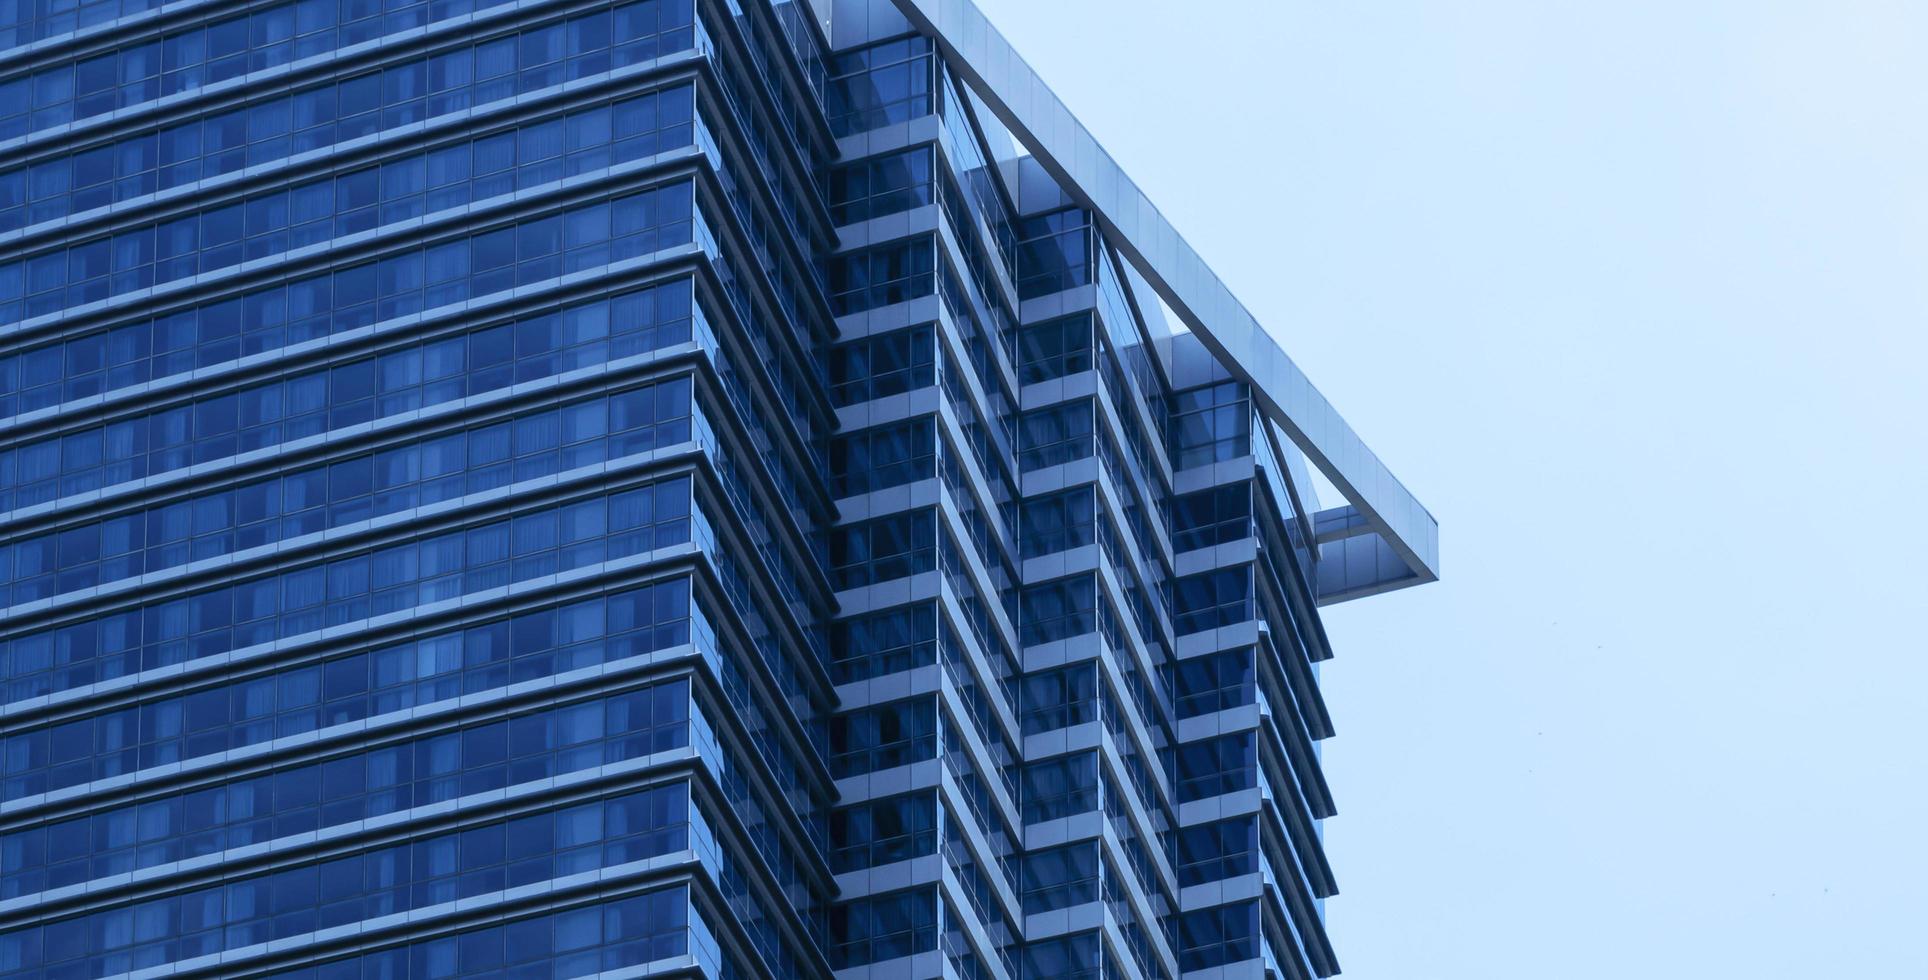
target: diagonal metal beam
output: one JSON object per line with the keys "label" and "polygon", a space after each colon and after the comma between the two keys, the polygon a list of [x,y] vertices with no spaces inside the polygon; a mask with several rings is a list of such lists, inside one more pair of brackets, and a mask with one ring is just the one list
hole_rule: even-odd
{"label": "diagonal metal beam", "polygon": [[936,40],[948,64],[1073,199],[1092,212],[1116,248],[1127,257],[1170,308],[1234,374],[1250,385],[1260,406],[1362,515],[1411,575],[1408,585],[1438,579],[1438,523],[1372,452],[1284,351],[1278,340],[1260,324],[970,0],[892,0],[913,26]]}

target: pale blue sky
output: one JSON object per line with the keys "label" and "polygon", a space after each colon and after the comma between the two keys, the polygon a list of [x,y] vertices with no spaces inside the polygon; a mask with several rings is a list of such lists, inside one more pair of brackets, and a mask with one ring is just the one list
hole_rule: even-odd
{"label": "pale blue sky", "polygon": [[1329,610],[1338,656],[1323,676],[1340,733],[1324,755],[1341,811],[1326,833],[1343,892],[1329,907],[1329,925],[1352,980],[1928,977],[1928,639],[1928,518],[1928,5],[1916,0],[1330,3],[1290,0],[979,0],[983,8],[1441,522],[1445,582]]}

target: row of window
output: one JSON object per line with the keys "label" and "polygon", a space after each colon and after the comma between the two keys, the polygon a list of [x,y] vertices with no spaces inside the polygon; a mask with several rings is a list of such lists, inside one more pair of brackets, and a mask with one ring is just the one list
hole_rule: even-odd
{"label": "row of window", "polygon": [[1130,380],[1117,386],[1120,398],[1135,398],[1147,411],[1155,429],[1161,432],[1167,427],[1169,410],[1167,400],[1170,384],[1154,345],[1149,342],[1150,331],[1142,329],[1136,308],[1128,296],[1130,288],[1111,252],[1100,248],[1098,257],[1097,308],[1102,329],[1101,341],[1112,349],[1121,365],[1119,381]]}
{"label": "row of window", "polygon": [[14,832],[0,839],[0,867],[4,867],[9,898],[274,840],[681,748],[690,744],[691,694],[687,680],[676,680],[568,706],[526,712],[509,720],[484,722],[322,762],[285,765],[273,771],[145,800],[137,805]]}
{"label": "row of window", "polygon": [[0,740],[0,791],[8,800],[176,763],[494,689],[519,682],[627,658],[692,642],[690,581],[680,578],[561,606],[545,607],[490,624],[425,636],[374,650],[133,706],[58,725],[21,731]]}
{"label": "row of window", "polygon": [[[142,104],[448,18],[497,5],[504,0],[438,0],[434,3],[390,3],[387,18],[366,0],[299,0],[54,66],[0,84],[0,140]],[[683,50],[693,45],[693,0],[641,0],[514,34],[469,48],[362,77],[341,102],[342,117],[412,102],[415,109],[389,126],[441,114],[423,110],[424,97],[470,81],[504,76],[501,90],[476,101],[484,102],[657,57],[659,33],[665,50]],[[466,100],[437,107],[446,112],[473,104]]]}
{"label": "row of window", "polygon": [[188,661],[481,591],[692,540],[692,503],[688,478],[679,478],[590,502],[606,508],[599,517],[593,507],[551,508],[473,528],[419,538],[292,571],[258,577],[93,618],[78,624],[14,636],[0,655],[12,694],[64,689],[129,672]]}
{"label": "row of window", "polygon": [[[1020,889],[1026,914],[1054,911],[1103,900],[1109,908],[1141,968],[1149,976],[1167,976],[1151,944],[1151,937],[1127,896],[1129,891],[1111,857],[1096,838],[1043,851],[1033,851],[1024,857],[1024,883]],[[1153,909],[1176,911],[1168,891],[1147,889],[1153,896]],[[1147,857],[1142,871],[1151,870]],[[1136,834],[1125,840],[1136,844]],[[1158,922],[1170,931],[1168,921]]]}
{"label": "row of window", "polygon": [[[967,906],[986,933],[993,951],[1004,966],[1007,976],[1017,977],[1017,955],[1022,943],[1022,933],[1016,922],[1008,913],[992,880],[989,864],[997,864],[1002,868],[1006,881],[1015,889],[1016,874],[1009,866],[1014,859],[1008,854],[994,854],[994,860],[981,860],[972,841],[953,812],[946,812],[943,821],[944,828],[943,857],[966,898]],[[981,957],[973,937],[955,921],[960,912],[946,895],[942,910],[946,918],[942,940],[949,957],[956,963],[959,953],[967,951],[972,958]],[[1001,848],[1004,842],[996,841],[988,846]]]}
{"label": "row of window", "polygon": [[[935,793],[924,792],[869,802],[838,813],[838,831],[849,836],[851,843],[838,851],[849,861],[846,871],[931,853],[935,843],[931,823],[935,809]],[[1097,901],[1101,894],[1101,867],[1110,870],[1096,839],[1027,853],[1023,856],[1017,889],[1023,913],[1029,915]],[[902,909],[900,895],[884,907],[890,910]],[[864,921],[846,922],[846,929],[863,929]],[[853,933],[842,937],[854,941],[859,937]],[[995,923],[997,916],[988,917],[987,924]]]}
{"label": "row of window", "polygon": [[[1127,809],[1116,779],[1095,749],[1026,763],[1018,777],[1021,817],[1026,825],[1102,810],[1118,819]],[[1148,812],[1161,812],[1163,799],[1132,738],[1120,731],[1113,730],[1113,741],[1124,756],[1125,775]],[[1108,724],[1114,726],[1123,724],[1114,706],[1105,707]],[[1172,765],[1182,764],[1183,760],[1173,755]]]}
{"label": "row of window", "polygon": [[[692,932],[708,933],[708,925],[691,919],[690,899],[686,885],[631,896],[608,898],[583,908],[474,929],[449,936],[272,974],[267,980],[454,980],[458,978],[502,978],[506,980],[563,980],[623,972],[691,953]],[[746,976],[739,967],[723,976],[732,980]]]}
{"label": "row of window", "polygon": [[45,38],[55,37],[143,12],[161,5],[162,0],[11,0],[0,6],[0,52]]}
{"label": "row of window", "polygon": [[[810,254],[809,262],[817,263],[819,250],[832,244],[814,220],[803,218],[805,200],[821,200],[820,171],[829,164],[815,139],[796,139],[797,125],[806,110],[800,101],[790,98],[783,83],[765,84],[765,93],[776,109],[776,126],[751,90],[750,71],[732,58],[717,59],[725,106],[745,137],[748,155],[725,154],[720,175],[764,256],[767,260],[766,235],[776,227],[756,216],[759,209],[742,190],[754,182],[749,176],[754,169],[769,189],[784,230]],[[754,61],[762,35],[753,19],[745,21],[741,10],[736,11],[739,24],[751,38],[749,50]],[[781,139],[804,161],[801,169],[783,164],[776,145]],[[812,276],[821,280],[820,268],[811,268]]]}
{"label": "row of window", "polygon": [[[932,698],[912,698],[848,712],[833,722],[833,750],[845,765],[838,777],[882,770],[934,758],[936,741],[926,732],[934,717]],[[1024,824],[1036,824],[1098,810],[1103,802],[1103,788],[1112,780],[1102,776],[1097,751],[1089,750],[1026,763],[1014,773],[1013,785]],[[897,847],[911,847],[905,840],[885,845],[875,831],[880,822],[898,821],[908,828],[923,828],[911,818],[843,808],[837,817],[851,835],[832,838],[846,855],[842,871],[903,858],[876,855],[898,855]],[[1217,754],[1195,754],[1190,758],[1181,754],[1177,764],[1204,766],[1192,781],[1224,777]],[[944,762],[951,762],[951,750],[947,750]],[[1187,801],[1219,793],[1204,793]]]}
{"label": "row of window", "polygon": [[[969,196],[962,207],[985,222],[985,237],[1007,277],[1014,274],[1015,237],[1012,222],[1013,218],[1000,169],[987,155],[990,151],[980,140],[972,114],[963,111],[964,101],[954,75],[946,70],[941,79],[941,94],[939,138],[949,170]],[[1000,142],[997,137],[991,137],[986,143]],[[979,112],[977,122],[986,115]]]}
{"label": "row of window", "polygon": [[[1015,270],[1003,252],[995,258],[983,245],[978,234],[973,205],[982,206],[985,198],[979,197],[968,204],[947,170],[939,174],[939,201],[955,234],[963,263],[963,274],[969,285],[969,302],[964,299],[965,288],[948,262],[944,262],[941,292],[954,317],[960,320],[982,314],[987,332],[995,335],[1008,360],[1015,360],[1016,318],[994,270],[1001,262],[1006,275]],[[999,198],[988,219],[993,229],[1004,227],[1004,209]],[[950,92],[950,83],[946,78],[946,91]],[[945,129],[949,130],[950,122],[947,118]]]}
{"label": "row of window", "polygon": [[[1104,607],[1110,619],[1116,621],[1115,612],[1110,612],[1110,599],[1100,595],[1093,574],[1087,573],[1025,586],[1020,595],[1020,646],[1028,647],[1099,631],[1100,605]],[[1121,646],[1114,642],[1113,650],[1123,650]]]}
{"label": "row of window", "polygon": [[[275,980],[446,980],[468,976],[514,976],[519,980],[561,980],[621,970],[683,955],[690,949],[690,898],[686,884],[624,897],[613,897],[566,912],[551,912],[445,936],[274,974]],[[9,980],[26,980],[31,976],[111,976],[196,955],[211,944],[203,938],[143,939],[81,959],[65,957],[37,933],[0,949],[0,969],[16,963],[20,967],[0,975]],[[209,912],[199,906],[190,913],[200,918]],[[134,936],[143,936],[142,924],[135,924]]]}
{"label": "row of window", "polygon": [[[25,485],[13,495],[19,505],[53,499],[45,485],[59,472],[61,496],[222,458],[278,442],[276,435],[299,437],[530,380],[571,363],[548,345],[554,337],[538,324],[520,339],[505,327],[436,342],[153,413],[148,416],[21,447],[0,458],[0,487],[11,477]],[[294,514],[322,504],[349,504],[373,490],[394,490],[420,479],[441,477],[608,434],[641,429],[690,415],[690,381],[685,378],[634,389],[602,400],[579,401],[564,408],[432,440],[380,454],[380,476],[373,457],[347,460],[319,480],[310,471],[280,482],[280,505],[270,507],[278,492],[261,483],[228,499],[225,490],[181,511],[157,508],[159,525],[152,535],[135,528],[147,520],[101,524],[125,548],[142,539],[166,542],[215,530],[230,506],[236,515],[228,523],[245,524],[271,516],[271,511]],[[69,567],[58,546],[50,555],[37,546],[22,552],[13,579]],[[684,338],[687,322],[680,318],[642,335],[664,343]],[[77,532],[68,548],[85,549],[89,536]],[[629,454],[656,447],[630,445]]]}
{"label": "row of window", "polygon": [[[413,155],[334,178],[293,185],[202,216],[202,240],[219,231],[222,222],[243,224],[248,238],[244,258],[255,259],[325,239],[481,201],[694,144],[693,90],[685,86],[585,109]],[[287,155],[288,107],[282,102],[279,114],[259,119],[272,105],[169,129],[0,174],[0,233],[127,201],[230,171],[261,165]],[[162,225],[161,236],[167,241],[178,223]]]}
{"label": "row of window", "polygon": [[[19,604],[355,523],[470,492],[465,475],[499,462],[615,431],[629,430],[676,414],[688,398],[688,380],[616,394],[604,412],[591,405],[546,413],[371,454],[365,454],[0,546],[0,603]],[[585,356],[606,356],[610,346],[601,338],[563,349],[560,327],[551,317],[456,336],[306,376],[346,402],[372,391],[382,416],[580,367]],[[215,399],[195,405],[196,421],[206,423],[234,402]],[[657,331],[656,338],[688,336],[688,320]]]}
{"label": "row of window", "polygon": [[[966,745],[958,728],[947,714],[943,717],[943,743],[942,764],[958,788],[972,822],[992,847],[998,870],[1010,888],[1016,888],[1016,874],[1012,858],[1021,835],[1007,821],[1002,808],[998,806],[989,779],[981,773],[973,752]],[[998,760],[1000,781],[1013,782],[1012,771],[1017,769],[1016,763]],[[1015,787],[1008,792],[1016,795]]]}
{"label": "row of window", "polygon": [[194,892],[141,902],[0,935],[0,960],[32,961],[28,947],[37,946],[42,967],[59,973],[63,961],[110,954],[124,955],[137,970],[297,936],[634,862],[688,848],[690,837],[690,800],[686,783],[677,784],[418,839],[406,843],[252,877],[235,878]]}
{"label": "row of window", "polygon": [[[1168,448],[1174,469],[1183,469],[1237,458],[1251,453],[1251,403],[1244,384],[1228,382],[1175,393],[1170,398]],[[1031,384],[1094,368],[1096,352],[1091,315],[1079,314],[1025,327],[1019,332],[1019,384]],[[1020,425],[1019,470],[1024,471],[1091,455],[1092,408],[1087,400],[1074,400],[1024,413]],[[1130,390],[1106,371],[1107,388],[1119,399],[1130,397]],[[1137,430],[1129,402],[1120,402],[1120,419],[1125,421],[1129,435]],[[1134,439],[1126,439],[1134,448],[1133,460],[1142,474],[1150,474]],[[1221,490],[1230,508],[1232,490]],[[1185,550],[1202,545],[1188,539]],[[1230,510],[1219,520],[1233,520]]]}
{"label": "row of window", "polygon": [[[501,194],[516,175],[508,171],[490,177],[455,176],[446,188],[429,189],[425,168],[404,168],[394,182],[399,197],[384,205],[382,167],[359,172],[150,225],[0,265],[0,318],[30,319],[331,240],[425,214],[431,196],[445,192],[465,202],[473,192]],[[528,284],[692,241],[693,187],[684,182],[561,211],[430,246],[410,260],[400,256],[377,264],[367,299],[428,290],[430,306]],[[413,311],[379,309],[377,320]]]}
{"label": "row of window", "polygon": [[1180,804],[1255,788],[1259,780],[1256,734],[1247,730],[1211,739],[1182,743],[1177,750],[1177,797]]}
{"label": "row of window", "polygon": [[410,944],[405,947],[273,974],[268,980],[450,980],[467,977],[512,978],[516,980],[563,980],[624,971],[691,953],[692,933],[707,935],[708,927],[699,919],[692,921],[688,888],[679,886],[634,896],[606,899],[588,907],[467,931],[454,936]]}
{"label": "row of window", "polygon": [[1028,825],[1098,810],[1101,804],[1098,754],[1094,750],[1027,763],[1020,777],[1022,821]]}
{"label": "row of window", "polygon": [[672,344],[690,340],[674,303],[662,312],[667,323],[646,323],[605,348],[595,340],[593,314],[572,354],[545,348],[552,336],[558,345],[564,341],[537,322],[525,343],[509,333],[482,331],[472,346],[466,337],[425,343],[419,347],[275,380],[0,451],[0,513],[229,457],[512,385],[582,364],[590,358],[640,352],[645,343]]}
{"label": "row of window", "polygon": [[24,943],[27,932],[40,932],[40,963],[55,971],[61,960],[126,950],[138,969],[339,926],[598,870],[686,849],[690,840],[690,802],[686,782],[430,837],[225,884],[0,935],[0,946]]}
{"label": "row of window", "polygon": [[[376,296],[384,297],[384,307],[402,300],[401,284],[426,258],[420,252],[290,281],[92,334],[0,357],[0,418],[225,363],[241,358],[376,323]],[[572,304],[560,310],[568,345],[590,341],[602,331],[617,335],[687,315],[691,304],[686,291],[680,298],[652,292],[673,306],[660,311],[636,293]],[[439,245],[433,254],[438,273],[467,254],[466,242]]]}
{"label": "row of window", "polygon": [[[938,615],[936,600],[928,600],[841,622],[835,629],[839,640],[833,670],[838,684],[895,673],[939,662],[963,703],[971,725],[991,752],[997,775],[1013,797],[1018,789],[1011,765],[1018,755],[990,699],[1000,697],[1009,705],[1008,678],[998,677],[996,686],[981,681],[948,617]],[[865,718],[856,729],[843,732],[848,767],[855,771],[884,768],[927,757],[924,741],[912,746],[888,745],[879,757],[878,744],[896,740],[894,733],[882,730],[899,723],[898,717],[880,719]],[[922,708],[892,708],[890,714]],[[915,738],[927,740],[919,726]]]}
{"label": "row of window", "polygon": [[[1088,485],[1056,494],[1024,500],[1021,507],[1019,537],[1021,557],[1027,558],[1090,544],[1100,536],[1115,533],[1108,527],[1101,528],[1092,488]],[[1038,468],[1088,456],[1096,444],[1096,433],[1091,429],[1092,407],[1088,400],[1036,411],[1026,415],[1020,464]],[[849,456],[864,454],[879,445],[893,456],[888,465],[894,466],[901,444],[899,427],[885,426],[848,437],[838,445],[847,448]],[[867,473],[846,478],[843,482],[855,493],[858,485],[872,489],[893,484],[896,475],[879,478]],[[867,355],[872,341],[894,341],[916,336],[923,328],[883,335],[849,345]],[[874,397],[866,380],[854,380],[850,388],[856,398]],[[853,365],[862,363],[861,359],[853,357]]]}
{"label": "row of window", "polygon": [[1027,674],[1020,683],[1021,699],[1019,719],[1022,732],[1026,736],[1092,722],[1099,719],[1100,679],[1096,662],[1087,660],[1059,668]]}

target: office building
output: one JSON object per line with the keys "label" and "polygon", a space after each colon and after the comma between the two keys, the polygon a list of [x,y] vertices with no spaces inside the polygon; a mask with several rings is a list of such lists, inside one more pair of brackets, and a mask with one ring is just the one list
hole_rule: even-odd
{"label": "office building", "polygon": [[1319,840],[1333,813],[1317,745],[1334,730],[1318,691],[1322,606],[1434,579],[1435,524],[968,0],[0,0],[0,896],[0,978],[186,977],[417,980],[448,977],[1123,978],[1330,976],[1339,966],[1321,920],[1336,883]]}

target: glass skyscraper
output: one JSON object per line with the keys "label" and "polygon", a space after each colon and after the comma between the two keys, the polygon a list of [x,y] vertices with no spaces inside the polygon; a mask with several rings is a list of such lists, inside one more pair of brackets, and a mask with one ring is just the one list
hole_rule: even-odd
{"label": "glass skyscraper", "polygon": [[1317,684],[1329,648],[1318,607],[1436,578],[1435,523],[967,0],[0,0],[0,978],[204,977],[318,980],[679,976],[999,979],[1332,976],[1339,966],[1321,920],[1336,884],[1319,839],[1333,808],[1317,747],[1333,730]]}

